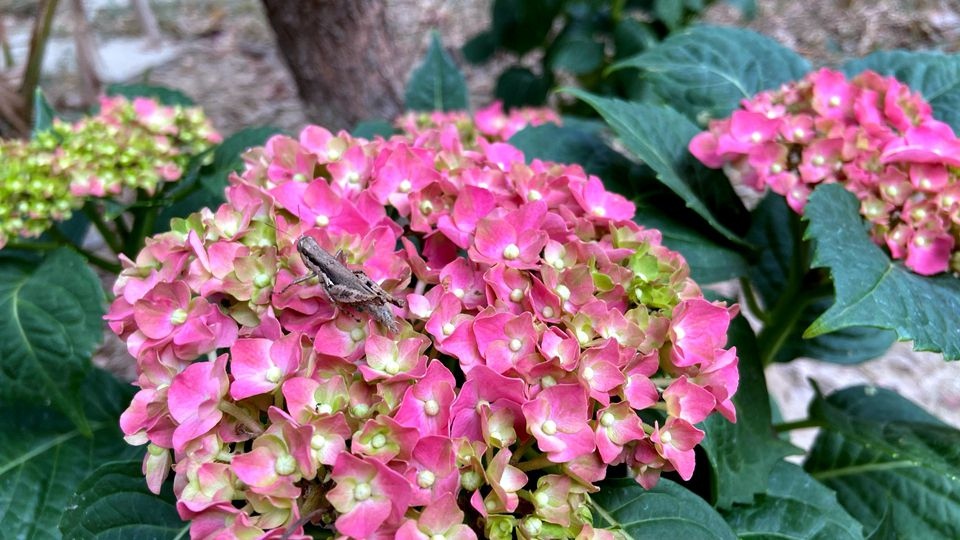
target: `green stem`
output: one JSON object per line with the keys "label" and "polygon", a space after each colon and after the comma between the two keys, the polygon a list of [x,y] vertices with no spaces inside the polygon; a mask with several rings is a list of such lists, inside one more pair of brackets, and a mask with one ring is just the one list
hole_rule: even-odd
{"label": "green stem", "polygon": [[806,419],[772,425],[775,432],[780,433],[801,429],[818,428],[824,425],[822,421],[808,418]]}
{"label": "green stem", "polygon": [[100,268],[113,274],[119,274],[122,269],[120,264],[101,257],[89,251],[74,243],[56,227],[51,227],[47,232],[59,241],[60,245],[73,250],[87,259],[92,264]]}
{"label": "green stem", "polygon": [[802,237],[802,225],[798,217],[793,215],[790,228],[792,235],[793,246],[787,278],[787,282],[772,310],[767,313],[768,321],[758,334],[758,345],[763,366],[770,365],[793,331],[810,299],[803,289],[807,274],[808,246]]}
{"label": "green stem", "polygon": [[47,0],[40,4],[30,40],[30,50],[20,88],[20,94],[24,103],[25,120],[32,126],[34,98],[35,91],[39,83],[43,58],[57,6],[59,0]]}
{"label": "green stem", "polygon": [[770,320],[768,312],[767,314],[760,305],[753,287],[749,280],[742,276],[739,281],[746,305],[750,313],[766,325]]}
{"label": "green stem", "polygon": [[225,401],[220,401],[218,408],[223,412],[232,416],[248,429],[253,434],[258,436],[263,433],[263,426],[238,406],[232,403]]}
{"label": "green stem", "polygon": [[525,472],[542,469],[551,466],[558,465],[550,460],[547,455],[541,455],[533,459],[519,464],[518,463],[517,468]]}
{"label": "green stem", "polygon": [[[134,219],[130,234],[127,239],[124,252],[128,257],[132,258],[136,257],[137,252],[143,247],[145,238],[151,232],[160,209],[159,205],[149,207],[140,207],[132,209]],[[137,200],[140,201],[149,197],[143,189],[137,189]]]}
{"label": "green stem", "polygon": [[82,210],[87,218],[92,222],[106,243],[115,254],[121,254],[123,247],[117,234],[110,230],[106,223],[91,202],[87,201],[83,206]]}
{"label": "green stem", "polygon": [[35,251],[45,251],[57,249],[61,244],[54,242],[23,242],[9,241],[4,247],[5,249]]}
{"label": "green stem", "polygon": [[528,449],[530,449],[535,441],[534,437],[530,436],[527,440],[520,445],[514,453],[510,460],[511,464],[515,464],[521,459]]}

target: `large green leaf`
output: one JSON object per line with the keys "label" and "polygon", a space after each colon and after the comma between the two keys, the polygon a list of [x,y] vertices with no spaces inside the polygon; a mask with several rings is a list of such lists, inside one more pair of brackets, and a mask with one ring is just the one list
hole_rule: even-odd
{"label": "large green leaf", "polygon": [[405,94],[406,109],[420,111],[440,111],[468,109],[468,93],[464,77],[451,58],[444,50],[438,34],[434,32],[426,57],[413,73]]}
{"label": "large green leaf", "polygon": [[704,219],[721,234],[736,244],[747,245],[736,231],[745,232],[749,222],[749,215],[728,181],[720,171],[706,168],[687,151],[687,144],[699,130],[685,117],[669,107],[630,102],[601,97],[576,89],[566,89],[567,92],[581,99],[596,109],[618,135],[626,148],[656,172],[661,182],[683,199],[687,207]]}
{"label": "large green leaf", "polygon": [[498,43],[503,47],[517,54],[522,55],[543,45],[553,25],[555,19],[566,2],[562,0],[495,0],[492,9],[492,30]]}
{"label": "large green leaf", "polygon": [[697,26],[671,35],[659,45],[638,55],[615,64],[612,69],[637,68],[643,70],[643,76],[653,87],[658,95],[676,109],[704,125],[707,119],[725,117],[739,105],[740,100],[750,97],[761,91],[774,88],[786,82],[800,78],[811,69],[808,62],[791,50],[769,38],[745,29],[709,26]]}
{"label": "large green leaf", "polygon": [[[801,239],[802,224],[798,215],[787,206],[784,197],[770,192],[753,212],[752,227],[746,238],[759,248],[756,259],[750,271],[750,279],[765,306],[778,317],[795,317],[795,323],[778,341],[776,354],[771,360],[785,363],[801,356],[841,364],[857,363],[878,357],[887,350],[895,339],[895,334],[888,330],[865,327],[850,327],[810,339],[803,339],[803,331],[828,308],[833,299],[832,290],[824,291],[825,298],[816,298],[811,292],[812,285],[804,282],[810,261],[809,248]],[[773,323],[783,323],[781,319]]]}
{"label": "large green leaf", "polygon": [[126,444],[118,427],[119,415],[130,399],[132,392],[108,373],[95,368],[85,382],[81,399],[76,400],[75,407],[84,410],[89,421],[90,437],[86,437],[63,415],[47,407],[38,407],[20,403],[0,407],[0,524],[0,538],[50,540],[60,539],[58,525],[77,486],[98,466],[109,461],[134,459],[141,451]]}
{"label": "large green leaf", "polygon": [[892,391],[871,387],[854,387],[839,391],[826,398],[816,397],[810,408],[810,416],[820,422],[822,427],[805,464],[805,469],[836,492],[840,503],[871,532],[881,525],[887,513],[898,538],[960,538],[960,431],[946,425],[925,411]]}
{"label": "large green leaf", "polygon": [[195,102],[188,96],[179,90],[167,87],[143,84],[111,84],[106,89],[106,94],[110,96],[121,96],[131,99],[138,97],[142,97],[153,98],[163,105],[172,106],[182,106],[187,107],[195,105]]}
{"label": "large green leaf", "polygon": [[764,492],[767,488],[769,476],[773,467],[787,455],[798,453],[798,450],[776,436],[771,427],[770,397],[767,390],[761,361],[757,349],[755,336],[744,318],[740,316],[731,323],[728,346],[736,346],[739,360],[739,388],[733,399],[738,413],[737,423],[731,423],[717,414],[708,417],[701,426],[706,431],[706,436],[701,444],[711,463],[716,507],[728,508],[734,503],[751,503],[756,493]]}
{"label": "large green leaf", "polygon": [[539,106],[544,104],[552,84],[552,78],[551,74],[538,75],[526,67],[514,66],[503,71],[496,81],[495,96],[502,101],[507,109],[522,106]]}
{"label": "large green leaf", "polygon": [[172,540],[188,537],[189,525],[182,522],[176,510],[171,480],[165,483],[159,497],[148,490],[141,469],[141,459],[103,464],[79,485],[60,521],[59,528],[64,538],[83,540],[116,540],[133,539]]}
{"label": "large green leaf", "polygon": [[805,210],[805,217],[809,222],[806,236],[816,241],[813,266],[830,268],[835,285],[836,302],[810,326],[804,336],[813,337],[853,326],[869,326],[895,330],[900,340],[913,340],[916,350],[942,352],[947,359],[960,359],[960,280],[950,275],[926,277],[914,273],[898,262],[894,262],[875,244],[870,240],[859,215],[859,204],[855,196],[838,184],[819,186],[811,196]]}
{"label": "large green leaf", "polygon": [[733,539],[737,537],[720,515],[696,494],[669,480],[662,478],[654,489],[645,490],[632,479],[611,479],[599,483],[600,491],[590,495],[590,502],[596,526],[618,529],[627,539],[674,537],[709,540],[714,539]]}
{"label": "large green leaf", "polygon": [[920,92],[933,108],[935,117],[950,124],[955,131],[960,131],[960,56],[931,52],[893,51],[877,51],[863,58],[850,61],[843,66],[842,70],[851,76],[866,70],[872,70],[885,75],[893,76],[898,80],[908,85],[912,90]]}
{"label": "large green leaf", "polygon": [[603,140],[598,132],[584,127],[584,124],[564,125],[548,124],[525,128],[511,137],[509,143],[523,151],[528,162],[533,159],[564,163],[573,163],[581,165],[585,171],[602,179],[606,188],[631,198],[637,195],[641,187],[638,184],[646,180],[643,169],[611,148]]}
{"label": "large green leaf", "polygon": [[47,256],[39,266],[26,265],[12,260],[0,260],[0,404],[19,402],[34,404],[51,404],[63,412],[85,433],[91,432],[83,408],[76,405],[81,402],[80,386],[91,366],[90,359],[95,347],[101,340],[104,297],[99,281],[82,257],[66,249],[60,249]]}
{"label": "large green leaf", "polygon": [[859,540],[863,538],[862,526],[837,502],[836,494],[820,484],[798,466],[780,461],[770,475],[766,493],[758,497],[753,505],[736,507],[726,515],[728,522],[740,538],[774,539],[835,540],[852,539]]}

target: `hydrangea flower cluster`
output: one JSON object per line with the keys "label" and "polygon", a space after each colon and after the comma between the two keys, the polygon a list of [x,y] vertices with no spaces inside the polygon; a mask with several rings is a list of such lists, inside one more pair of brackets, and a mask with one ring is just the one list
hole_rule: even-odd
{"label": "hydrangea flower cluster", "polygon": [[[172,231],[152,237],[134,262],[126,258],[107,320],[139,362],[139,390],[120,422],[131,444],[149,444],[143,467],[149,487],[156,492],[172,468],[180,517],[191,522],[192,538],[307,538],[305,526],[322,527],[352,538],[612,538],[612,532],[593,528],[587,500],[612,465],[621,465],[643,486],[652,487],[665,470],[689,480],[695,467],[694,448],[705,435],[694,425],[715,411],[735,421],[731,398],[738,384],[736,349],[724,349],[735,307],[705,300],[682,257],[661,245],[660,233],[634,224],[634,205],[576,166],[525,160],[516,148],[478,136],[465,146],[458,120],[373,142],[309,125],[296,139],[277,135],[247,154],[245,171],[231,177],[224,205],[174,222]],[[320,280],[293,283],[308,272],[295,246],[304,234],[406,303],[394,309],[396,332],[361,310],[333,302]]]}
{"label": "hydrangea flower cluster", "polygon": [[204,151],[221,140],[199,108],[161,106],[154,99],[137,98],[132,101],[119,97],[101,97],[99,113],[72,124],[55,120],[50,130],[40,133],[31,141],[13,140],[0,142],[0,249],[11,237],[35,237],[47,230],[53,222],[68,219],[73,210],[83,205],[84,198],[117,195],[124,187],[140,189],[153,193],[161,183],[179,180],[190,157]]}
{"label": "hydrangea flower cluster", "polygon": [[556,112],[548,108],[532,107],[513,108],[508,112],[504,111],[502,102],[496,101],[491,104],[476,111],[472,116],[467,111],[454,111],[410,112],[398,118],[394,125],[410,136],[415,136],[425,131],[451,125],[455,125],[460,133],[461,141],[468,145],[475,145],[478,136],[489,142],[505,142],[516,133],[528,126],[537,126],[549,123],[560,124],[562,120]]}
{"label": "hydrangea flower cluster", "polygon": [[842,73],[823,68],[803,79],[743,101],[742,107],[726,119],[711,122],[708,131],[699,134],[690,141],[689,150],[708,167],[724,167],[729,176],[760,191],[766,187],[783,196],[796,212],[802,213],[809,194],[820,183],[839,182],[861,200],[861,214],[869,221],[874,242],[887,247],[893,259],[905,259],[905,265],[920,275],[932,275],[949,270],[960,271],[960,254],[955,250],[960,236],[960,142],[949,125],[933,118],[931,106],[920,95],[895,79],[866,71],[849,80]]}

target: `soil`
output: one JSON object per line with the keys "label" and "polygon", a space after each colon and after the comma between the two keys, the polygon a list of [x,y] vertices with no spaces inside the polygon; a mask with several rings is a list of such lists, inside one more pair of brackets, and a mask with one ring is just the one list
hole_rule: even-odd
{"label": "soil", "polygon": [[[266,24],[258,2],[251,0],[216,0],[201,2],[169,0],[153,3],[167,42],[160,46],[175,52],[169,61],[145,67],[137,81],[179,88],[195,99],[225,134],[247,126],[269,124],[295,134],[308,121],[297,98],[296,89],[274,46],[271,30]],[[960,2],[943,0],[807,0],[757,0],[757,17],[745,22],[737,11],[720,1],[705,13],[707,23],[745,25],[801,52],[816,65],[832,65],[847,57],[863,55],[881,48],[937,49],[951,51],[960,48]],[[854,366],[840,366],[804,359],[767,369],[768,384],[786,420],[803,418],[813,391],[809,381],[814,380],[824,392],[855,384],[867,384],[892,388],[952,424],[960,428],[960,362],[945,363],[939,355],[911,351],[908,344],[897,344],[884,358]],[[465,67],[475,105],[489,101],[498,63],[480,68],[467,66],[456,52],[467,39],[488,25],[490,0],[391,0],[392,23],[397,25],[397,35],[404,37],[398,47],[397,58],[420,58],[427,45],[429,28],[438,28],[446,44]],[[93,27],[101,43],[119,37],[139,36],[136,19],[126,5],[86,0]],[[45,75],[44,86],[59,108],[77,107],[76,74],[63,67]],[[0,7],[9,34],[28,31],[31,0],[0,0]],[[132,360],[122,354],[122,346],[114,341],[102,357],[110,357],[113,369],[131,374]],[[61,13],[54,33],[55,39],[69,41],[69,23]],[[796,443],[806,446],[811,441],[811,433],[794,432]],[[125,60],[106,58],[102,62]]]}

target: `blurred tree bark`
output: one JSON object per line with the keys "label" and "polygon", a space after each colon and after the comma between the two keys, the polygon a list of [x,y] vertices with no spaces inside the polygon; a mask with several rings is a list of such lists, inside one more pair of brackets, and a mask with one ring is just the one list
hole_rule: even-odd
{"label": "blurred tree bark", "polygon": [[359,120],[375,118],[392,118],[402,111],[404,81],[411,63],[399,57],[387,18],[387,3],[381,0],[308,0],[293,2],[286,0],[262,0],[266,13],[276,35],[278,46],[292,73],[311,119],[331,129],[351,128]]}

